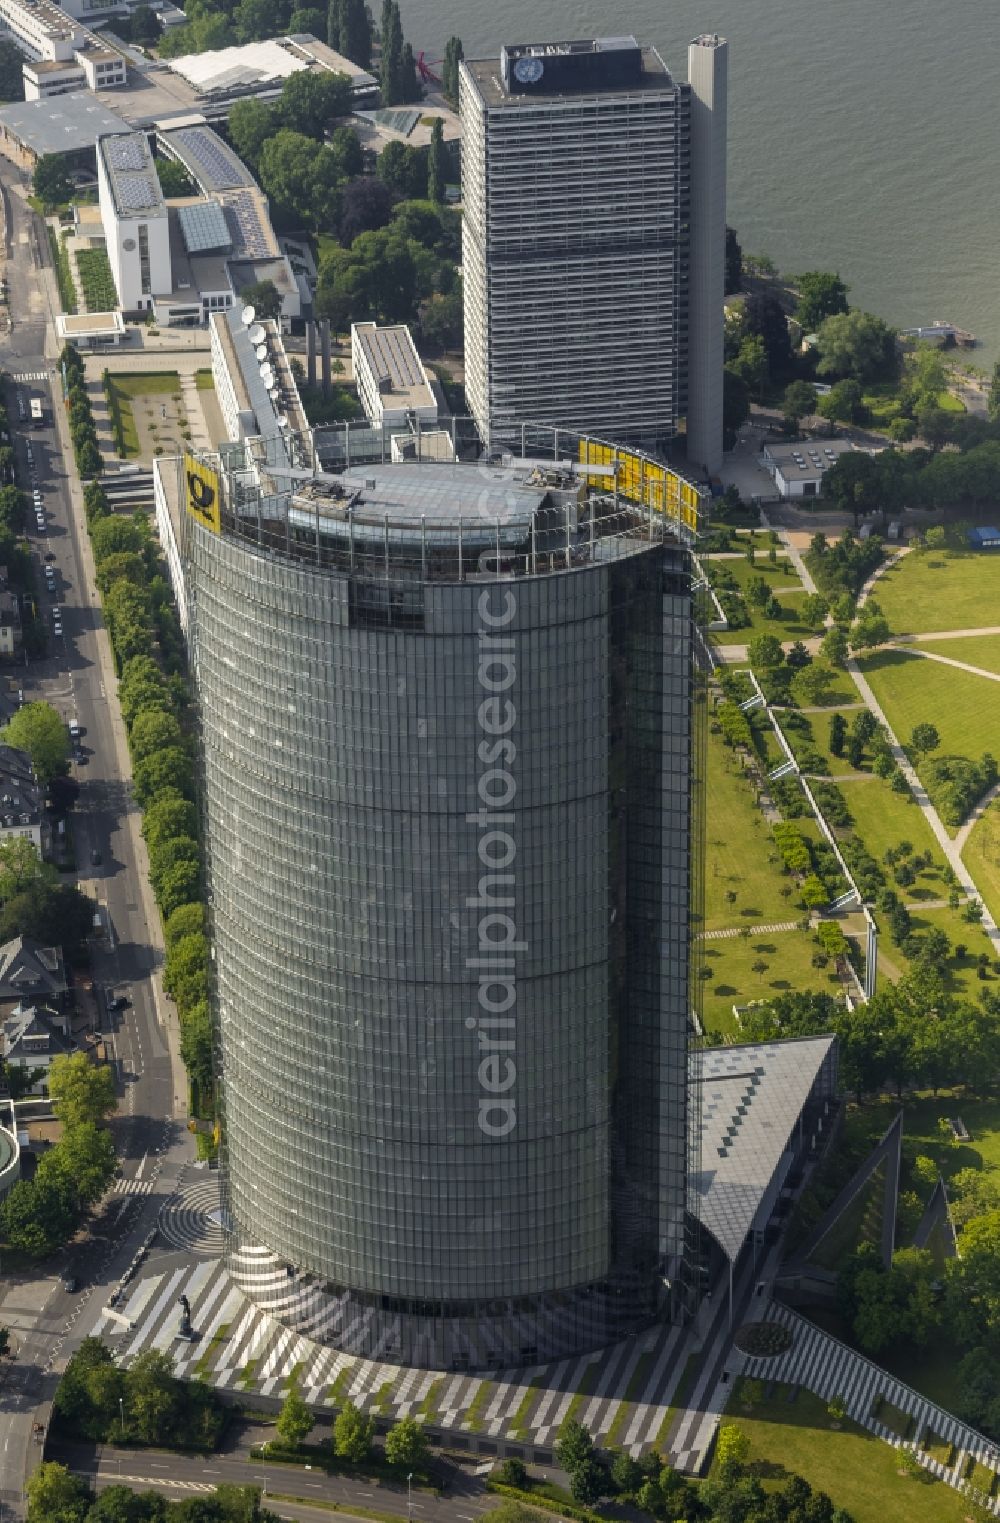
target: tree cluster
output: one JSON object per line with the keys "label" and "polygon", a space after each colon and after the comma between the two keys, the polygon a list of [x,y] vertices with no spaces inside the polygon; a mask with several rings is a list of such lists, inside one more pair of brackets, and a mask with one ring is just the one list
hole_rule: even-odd
{"label": "tree cluster", "polygon": [[67,728],[57,711],[47,702],[39,700],[23,704],[0,732],[0,742],[27,752],[37,779],[44,786],[48,786],[55,778],[64,776],[68,770],[70,747]]}
{"label": "tree cluster", "polygon": [[457,110],[459,102],[459,67],[464,57],[463,45],[460,37],[453,35],[446,42],[442,70],[442,90],[450,105]]}
{"label": "tree cluster", "polygon": [[27,1485],[28,1523],[279,1523],[279,1515],[261,1505],[261,1491],[254,1486],[218,1485],[212,1493],[193,1496],[174,1502],[155,1491],[136,1492],[122,1483],[107,1487],[96,1496],[85,1480],[58,1462],[44,1462]]}
{"label": "tree cluster", "polygon": [[[862,541],[848,531],[832,546],[821,532],[813,536],[805,558],[807,566],[820,590],[831,601],[835,618],[841,619],[844,611],[837,607],[837,601],[846,593],[854,600],[864,584],[884,559],[883,540],[875,534]],[[853,607],[849,603],[846,610],[849,621]],[[835,467],[826,474],[831,476]]]}
{"label": "tree cluster", "polygon": [[380,62],[379,75],[382,107],[414,103],[422,98],[423,93],[411,44],[404,39],[397,0],[383,0],[380,23]]}
{"label": "tree cluster", "polygon": [[367,70],[371,66],[372,32],[370,16],[364,0],[330,0],[327,13],[327,41],[329,46],[360,67]]}
{"label": "tree cluster", "polygon": [[163,920],[167,955],[164,970],[164,986],[177,1002],[183,1060],[203,1099],[212,1093],[211,1030],[207,997],[208,948],[204,930],[201,852],[195,802],[193,748],[184,728],[188,699],[182,634],[163,565],[147,519],[141,515],[112,515],[99,482],[85,486],[85,507],[103,609],[119,672],[119,699],[133,765],[133,792],[144,812],[143,829],[149,855],[150,879]]}
{"label": "tree cluster", "polygon": [[393,208],[387,225],[359,234],[349,246],[328,247],[320,261],[316,295],[317,313],[330,319],[336,331],[345,331],[352,322],[372,319],[388,322],[412,322],[424,302],[432,307],[436,297],[451,295],[455,284],[455,261],[458,255],[459,227],[456,213],[429,200],[400,202]]}
{"label": "tree cluster", "polygon": [[66,379],[70,432],[77,469],[82,479],[95,478],[102,474],[103,467],[90,400],[86,390],[83,362],[77,349],[67,344],[60,355]]}
{"label": "tree cluster", "polygon": [[103,1123],[117,1105],[111,1069],[94,1065],[84,1053],[54,1057],[49,1074],[49,1094],[64,1130],[59,1141],[42,1155],[32,1180],[19,1180],[0,1204],[0,1233],[9,1246],[33,1258],[44,1258],[68,1240],[89,1208],[101,1198],[115,1171],[115,1156],[111,1135]]}
{"label": "tree cluster", "polygon": [[215,1392],[203,1382],[184,1382],[175,1376],[170,1356],[152,1348],[139,1354],[126,1369],[117,1365],[110,1350],[99,1339],[88,1336],[71,1357],[52,1403],[60,1430],[68,1438],[98,1442],[123,1442],[210,1451],[217,1447],[226,1416]]}

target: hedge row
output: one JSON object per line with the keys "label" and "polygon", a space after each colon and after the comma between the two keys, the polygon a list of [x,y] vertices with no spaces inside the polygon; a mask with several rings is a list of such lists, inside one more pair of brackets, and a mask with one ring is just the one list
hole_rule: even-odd
{"label": "hedge row", "polygon": [[[163,983],[178,1005],[183,1061],[203,1104],[212,1094],[211,1033],[208,1003],[208,947],[206,938],[201,852],[195,794],[194,746],[184,727],[189,698],[183,637],[158,547],[145,515],[113,515],[99,481],[85,484],[84,502],[102,605],[119,675],[119,698],[133,766],[133,793],[143,811],[142,832],[148,848],[150,880],[163,921],[166,952]],[[82,360],[71,345],[62,352],[71,396],[83,374]]]}
{"label": "hedge row", "polygon": [[77,313],[78,307],[76,289],[72,276],[68,250],[65,238],[60,236],[50,224],[48,231],[51,252],[56,273],[60,299],[65,313],[71,315]]}

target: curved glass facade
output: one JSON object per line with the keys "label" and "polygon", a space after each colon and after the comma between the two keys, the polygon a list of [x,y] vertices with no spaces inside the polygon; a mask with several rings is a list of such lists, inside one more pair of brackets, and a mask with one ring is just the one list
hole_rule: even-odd
{"label": "curved glass facade", "polygon": [[[540,513],[569,522],[541,489],[508,496],[492,562],[473,572],[423,558],[414,574],[413,519],[389,518],[397,482],[433,493],[434,475],[420,465],[391,467],[355,484],[350,565],[294,545],[279,551],[235,517],[217,532],[190,522],[186,537],[187,596],[203,729],[204,791],[229,1206],[236,1233],[231,1263],[243,1285],[288,1322],[353,1352],[454,1367],[537,1360],[599,1344],[651,1319],[684,1253],[692,705],[691,594],[686,552],[670,538],[636,536],[612,557],[575,517],[573,554],[518,560],[509,547],[534,537]],[[474,522],[481,472],[456,465],[449,481]],[[381,578],[362,555],[365,496],[371,497]],[[334,546],[349,530],[325,521],[321,536]]]}

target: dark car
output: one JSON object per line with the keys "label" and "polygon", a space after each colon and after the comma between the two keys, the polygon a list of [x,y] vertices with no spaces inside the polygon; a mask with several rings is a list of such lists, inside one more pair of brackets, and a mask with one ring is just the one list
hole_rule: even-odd
{"label": "dark car", "polygon": [[97,848],[93,848],[90,853],[90,858],[91,864],[97,866],[102,863],[102,852]]}
{"label": "dark car", "polygon": [[76,1291],[78,1284],[77,1278],[71,1274],[67,1274],[62,1277],[62,1287],[66,1292],[71,1293]]}
{"label": "dark car", "polygon": [[44,557],[45,562],[50,562],[55,560],[55,554],[52,552],[47,552]]}

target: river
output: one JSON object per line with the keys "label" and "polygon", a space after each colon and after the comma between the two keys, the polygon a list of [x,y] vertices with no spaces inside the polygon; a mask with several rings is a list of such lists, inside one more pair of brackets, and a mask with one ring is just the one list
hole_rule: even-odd
{"label": "river", "polygon": [[794,4],[789,0],[634,0],[627,8],[588,0],[541,7],[529,0],[401,0],[403,27],[415,50],[440,59],[447,36],[458,32],[468,55],[492,56],[503,42],[630,32],[657,47],[674,74],[686,78],[686,44],[697,32],[717,30],[730,42],[729,217],[747,251],[769,254],[784,272],[818,268],[838,270],[850,287],[850,301],[902,327],[943,319],[975,333],[982,343],[969,360],[987,368],[1000,356],[1000,197],[996,190],[1000,148],[1000,15],[996,0],[820,0]]}

